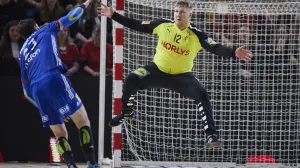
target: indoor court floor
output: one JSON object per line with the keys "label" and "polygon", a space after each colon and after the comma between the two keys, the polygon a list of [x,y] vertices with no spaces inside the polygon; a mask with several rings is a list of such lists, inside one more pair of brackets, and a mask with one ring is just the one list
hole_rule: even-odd
{"label": "indoor court floor", "polygon": [[[292,166],[276,165],[277,164],[271,165],[259,165],[259,164],[239,166],[233,165],[229,165],[215,164],[217,165],[212,165],[190,166],[184,167],[186,166],[181,167],[175,166],[141,166],[123,167],[124,168],[291,168],[300,168],[299,166],[295,166],[291,167]],[[58,164],[38,163],[0,163],[0,168],[66,168],[68,167],[63,164]],[[77,164],[78,168],[86,168],[86,165],[84,164]],[[101,168],[112,168],[108,165],[103,165],[105,166],[101,166]]]}
{"label": "indoor court floor", "polygon": [[[57,164],[41,163],[0,163],[0,168],[67,168],[67,166],[63,164]],[[84,164],[77,164],[78,168],[86,168],[88,167]],[[100,167],[104,168],[110,168],[110,166],[106,165]]]}
{"label": "indoor court floor", "polygon": [[[198,166],[152,166],[137,166],[121,167],[124,168],[300,168],[299,166],[295,166],[291,167],[292,166],[287,166],[275,164],[266,164],[268,165],[262,164],[254,164],[252,165],[250,164],[239,166],[233,164],[229,165],[223,164],[216,164],[208,165],[202,164]],[[66,168],[68,167],[63,164],[58,164],[38,163],[0,163],[0,168]],[[84,164],[78,164],[77,166],[80,168],[86,168],[86,165]],[[101,166],[101,168],[112,168],[108,165],[103,165],[105,166]]]}

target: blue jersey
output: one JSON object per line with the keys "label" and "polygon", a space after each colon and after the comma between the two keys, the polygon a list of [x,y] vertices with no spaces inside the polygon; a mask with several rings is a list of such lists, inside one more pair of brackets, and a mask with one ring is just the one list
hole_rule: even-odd
{"label": "blue jersey", "polygon": [[45,126],[60,124],[64,122],[63,118],[74,114],[82,105],[81,101],[72,87],[70,81],[66,78],[64,74],[67,70],[66,66],[62,63],[58,49],[57,41],[56,37],[60,29],[68,27],[77,21],[82,15],[85,7],[83,4],[73,9],[65,16],[56,21],[50,23],[38,30],[32,33],[26,40],[21,50],[19,60],[20,60],[22,87],[26,98],[39,109],[43,124]]}
{"label": "blue jersey", "polygon": [[55,69],[59,69],[63,73],[67,71],[66,66],[62,63],[58,49],[56,37],[60,29],[59,21],[55,21],[50,23],[38,30],[33,33],[25,42],[20,52],[20,63],[22,79],[30,83],[34,83],[34,82],[42,79],[44,74],[51,70]]}
{"label": "blue jersey", "polygon": [[33,94],[31,91],[31,85],[39,81],[56,72],[60,73],[64,73],[67,71],[67,67],[62,63],[58,50],[56,37],[61,28],[66,28],[74,23],[82,16],[85,6],[82,4],[77,7],[73,9],[65,16],[56,21],[50,23],[38,30],[31,34],[26,40],[20,52],[20,58],[19,56],[21,71],[21,75],[22,85],[25,97],[33,104],[38,107],[38,105],[33,98]]}

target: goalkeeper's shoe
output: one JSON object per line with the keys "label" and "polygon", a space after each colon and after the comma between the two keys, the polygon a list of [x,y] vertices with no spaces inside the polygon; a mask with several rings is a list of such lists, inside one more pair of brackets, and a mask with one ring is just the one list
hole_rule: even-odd
{"label": "goalkeeper's shoe", "polygon": [[214,135],[209,135],[206,140],[205,145],[207,148],[219,148],[221,147],[221,143],[216,135],[212,134]]}
{"label": "goalkeeper's shoe", "polygon": [[123,110],[120,114],[115,117],[109,122],[109,126],[114,127],[121,125],[125,120],[132,119],[136,117],[136,111],[135,111],[131,109],[129,110]]}

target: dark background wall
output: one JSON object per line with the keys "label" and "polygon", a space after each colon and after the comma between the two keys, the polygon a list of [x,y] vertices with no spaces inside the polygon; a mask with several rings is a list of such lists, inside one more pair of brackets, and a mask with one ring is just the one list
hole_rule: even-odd
{"label": "dark background wall", "polygon": [[[0,151],[4,157],[4,161],[34,161],[49,162],[49,137],[54,136],[49,128],[43,128],[40,116],[38,110],[24,98],[19,77],[8,76],[6,77],[0,77],[0,102],[1,106],[0,115]],[[95,142],[95,147],[98,151],[99,100],[99,78],[89,77],[71,77],[70,79],[76,92],[82,100],[88,114],[92,127]],[[107,124],[112,115],[111,111],[112,105],[112,78],[106,78],[106,86],[105,125],[105,132],[104,157],[107,157],[111,158],[111,129]],[[77,162],[85,162],[83,153],[80,147],[79,140],[78,131],[72,121],[70,121],[66,124],[69,134],[70,144],[74,153],[74,156]]]}

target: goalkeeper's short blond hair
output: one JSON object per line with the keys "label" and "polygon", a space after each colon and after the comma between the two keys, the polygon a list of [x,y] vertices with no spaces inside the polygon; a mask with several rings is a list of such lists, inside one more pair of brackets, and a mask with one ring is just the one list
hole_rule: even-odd
{"label": "goalkeeper's short blond hair", "polygon": [[193,8],[191,2],[190,4],[189,0],[180,0],[176,2],[174,7],[179,6],[183,6],[187,8],[192,9]]}

